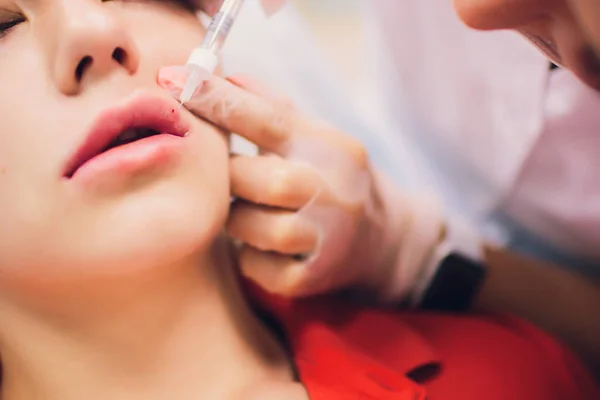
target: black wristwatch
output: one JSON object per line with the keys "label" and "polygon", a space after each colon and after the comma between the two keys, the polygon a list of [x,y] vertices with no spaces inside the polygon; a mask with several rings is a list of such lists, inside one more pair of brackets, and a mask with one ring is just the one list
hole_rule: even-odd
{"label": "black wristwatch", "polygon": [[467,221],[456,216],[447,220],[444,231],[444,237],[432,252],[410,297],[413,306],[420,309],[446,311],[463,311],[469,309],[473,301],[486,277],[487,270],[484,259],[481,240],[478,231]]}
{"label": "black wristwatch", "polygon": [[482,263],[470,259],[457,253],[450,253],[442,259],[434,275],[419,304],[420,309],[428,310],[451,311],[463,311],[469,309],[485,278],[487,269]]}

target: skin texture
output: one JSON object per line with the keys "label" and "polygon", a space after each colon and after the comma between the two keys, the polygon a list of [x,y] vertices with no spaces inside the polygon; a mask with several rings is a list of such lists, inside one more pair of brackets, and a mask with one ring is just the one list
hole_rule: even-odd
{"label": "skin texture", "polygon": [[[242,297],[233,266],[229,244],[220,234],[228,213],[230,193],[228,139],[224,132],[182,110],[182,122],[189,127],[185,145],[154,163],[132,168],[113,168],[81,179],[64,177],[65,163],[84,140],[97,115],[135,96],[152,95],[166,99],[175,110],[179,104],[157,84],[157,76],[160,66],[183,63],[204,32],[188,4],[163,1],[33,0],[0,0],[0,88],[0,275],[0,350],[3,366],[2,399],[154,399],[175,398],[238,399],[246,392],[257,393],[271,381],[291,382],[289,362],[277,340],[258,321]],[[290,383],[294,393],[304,392]]]}

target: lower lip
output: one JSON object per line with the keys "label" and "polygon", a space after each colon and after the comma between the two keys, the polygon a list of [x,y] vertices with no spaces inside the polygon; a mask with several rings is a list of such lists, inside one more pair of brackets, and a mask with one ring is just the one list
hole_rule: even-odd
{"label": "lower lip", "polygon": [[121,176],[133,175],[147,171],[153,168],[161,168],[170,163],[181,152],[185,138],[169,134],[160,134],[152,136],[113,148],[98,155],[89,160],[78,169],[71,178],[71,180],[84,181],[90,181],[115,173]]}

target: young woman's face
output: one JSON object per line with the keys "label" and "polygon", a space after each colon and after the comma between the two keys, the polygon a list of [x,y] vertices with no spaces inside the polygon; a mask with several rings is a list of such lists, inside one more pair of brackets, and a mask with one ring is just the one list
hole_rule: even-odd
{"label": "young woman's face", "polygon": [[[0,0],[0,293],[27,293],[60,286],[60,282],[91,281],[102,274],[126,273],[136,268],[174,262],[208,244],[221,227],[229,207],[228,150],[227,136],[183,110],[179,118],[178,103],[157,85],[157,72],[161,66],[185,63],[190,51],[201,40],[203,29],[193,12],[183,2],[154,0]],[[105,151],[114,138],[129,128],[145,128],[168,133]],[[135,129],[129,133],[144,134],[143,129]]]}
{"label": "young woman's face", "polygon": [[454,0],[456,10],[465,23],[477,29],[514,29],[521,33],[545,53],[552,61],[571,70],[588,85],[600,91],[600,1],[596,0]]}

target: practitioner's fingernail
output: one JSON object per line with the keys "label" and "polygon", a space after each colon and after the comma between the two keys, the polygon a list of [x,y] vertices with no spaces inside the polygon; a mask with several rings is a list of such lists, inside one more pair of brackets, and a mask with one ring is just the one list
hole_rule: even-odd
{"label": "practitioner's fingernail", "polygon": [[188,74],[187,68],[184,66],[168,66],[160,69],[158,76],[158,83],[171,94],[171,95],[178,99],[185,84]]}

